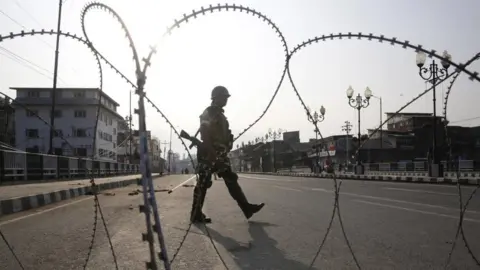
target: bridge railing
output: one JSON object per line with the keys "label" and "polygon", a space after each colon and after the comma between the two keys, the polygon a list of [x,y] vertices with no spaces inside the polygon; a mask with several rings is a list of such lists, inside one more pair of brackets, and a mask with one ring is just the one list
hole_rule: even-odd
{"label": "bridge railing", "polygon": [[85,158],[62,156],[34,153],[28,153],[5,150],[0,150],[0,182],[42,180],[52,180],[56,179],[60,180],[73,179],[85,179],[92,175],[95,177],[120,176],[121,175],[138,174],[141,172],[138,164],[119,163],[114,161],[96,160]]}

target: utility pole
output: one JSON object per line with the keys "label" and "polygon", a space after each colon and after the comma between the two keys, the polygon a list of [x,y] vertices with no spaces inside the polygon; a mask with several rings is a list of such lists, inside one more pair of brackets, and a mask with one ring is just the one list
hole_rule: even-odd
{"label": "utility pole", "polygon": [[351,130],[352,126],[349,121],[345,121],[345,125],[343,126],[342,127],[342,131],[345,131],[347,135],[346,136],[346,164],[348,167],[349,159],[349,134]]}
{"label": "utility pole", "polygon": [[53,139],[55,131],[54,127],[55,115],[56,90],[57,86],[58,69],[58,65],[59,49],[61,25],[62,3],[63,0],[59,0],[58,20],[57,25],[56,47],[55,51],[54,70],[53,82],[53,86],[51,94],[52,98],[51,113],[50,120],[51,128],[50,126],[49,148],[49,154],[54,154],[53,148]]}
{"label": "utility pole", "polygon": [[172,133],[173,129],[171,126],[170,135],[169,149],[168,158],[168,162],[169,166],[168,169],[170,174],[171,172],[171,168],[172,168],[171,164],[172,156],[172,152],[171,148],[172,144]]}
{"label": "utility pole", "polygon": [[133,162],[133,158],[132,147],[133,143],[132,128],[132,99],[131,101],[132,95],[132,91],[130,91],[129,94],[129,132],[129,142],[130,140],[129,150],[130,164],[134,163]]}

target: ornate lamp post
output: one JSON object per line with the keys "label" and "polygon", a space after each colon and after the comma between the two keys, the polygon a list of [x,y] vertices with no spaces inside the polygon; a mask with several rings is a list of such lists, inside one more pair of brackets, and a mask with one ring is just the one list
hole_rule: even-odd
{"label": "ornate lamp post", "polygon": [[[416,58],[416,63],[419,69],[419,73],[420,77],[428,82],[432,83],[433,87],[433,121],[432,125],[433,133],[433,143],[431,156],[433,156],[429,165],[429,177],[443,177],[443,167],[438,159],[437,148],[437,137],[436,126],[437,122],[436,111],[436,86],[437,80],[445,78],[448,74],[448,69],[450,65],[447,61],[440,61],[443,68],[439,68],[434,59],[428,68],[423,67],[425,63],[426,59],[426,54],[422,52],[418,52]],[[451,55],[446,51],[444,51],[443,56],[446,60],[451,60]]]}
{"label": "ornate lamp post", "polygon": [[314,111],[313,116],[309,107],[308,110],[309,112],[312,117],[310,118],[309,116],[308,120],[314,124],[315,128],[314,130],[315,134],[315,142],[316,160],[315,173],[318,173],[319,168],[319,156],[318,137],[317,123],[322,122],[325,120],[325,113],[326,111],[323,105],[320,107],[319,113],[316,111]]}
{"label": "ornate lamp post", "polygon": [[345,131],[346,133],[346,156],[345,165],[348,169],[349,163],[350,165],[349,148],[349,136],[352,126],[350,123],[351,122],[347,120],[346,122],[345,120],[345,124],[346,125],[342,126],[342,131]]}
{"label": "ornate lamp post", "polygon": [[268,132],[265,136],[265,141],[269,140],[267,139],[272,139],[273,160],[273,172],[276,172],[276,159],[275,144],[275,140],[280,139],[282,134],[285,131],[279,128],[278,131],[274,131],[270,128]]}
{"label": "ornate lamp post", "polygon": [[[354,93],[353,89],[350,85],[346,92],[349,104],[352,108],[357,109],[358,113],[358,142],[360,147],[361,127],[361,109],[367,108],[370,104],[369,101],[372,95],[372,92],[369,87],[367,87],[364,93],[364,97],[362,97],[359,93],[355,99],[352,98]],[[364,174],[363,165],[361,165],[359,155],[359,151],[357,151],[356,162],[356,174]]]}

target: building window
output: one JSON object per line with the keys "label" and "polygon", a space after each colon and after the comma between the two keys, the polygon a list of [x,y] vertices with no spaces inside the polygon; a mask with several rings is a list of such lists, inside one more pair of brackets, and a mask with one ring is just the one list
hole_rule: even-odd
{"label": "building window", "polygon": [[39,136],[38,129],[26,129],[26,137],[31,138],[38,138]]}
{"label": "building window", "polygon": [[116,135],[117,133],[116,128],[113,128],[113,135]]}
{"label": "building window", "polygon": [[33,98],[39,98],[40,96],[40,92],[36,91],[28,91],[27,96]]}
{"label": "building window", "polygon": [[75,110],[74,113],[74,117],[77,118],[85,118],[86,116],[86,111],[84,110]]}
{"label": "building window", "polygon": [[[61,118],[62,116],[62,111],[60,110],[55,110],[54,113],[54,117],[57,118]],[[50,113],[51,115],[51,112]]]}
{"label": "building window", "polygon": [[84,98],[85,96],[85,91],[83,90],[78,90],[73,92],[73,96],[76,98]]}
{"label": "building window", "polygon": [[26,110],[26,116],[29,117],[37,117],[38,115],[38,110]]}
{"label": "building window", "polygon": [[76,137],[87,137],[86,133],[86,129],[75,129],[74,127],[73,131],[73,135]]}
{"label": "building window", "polygon": [[55,132],[54,136],[57,137],[63,137],[63,131],[60,129],[56,129]]}
{"label": "building window", "polygon": [[75,152],[77,156],[81,156],[83,157],[87,156],[87,149],[85,148],[75,148]]}
{"label": "building window", "polygon": [[112,118],[109,118],[109,125],[113,125],[113,121]]}

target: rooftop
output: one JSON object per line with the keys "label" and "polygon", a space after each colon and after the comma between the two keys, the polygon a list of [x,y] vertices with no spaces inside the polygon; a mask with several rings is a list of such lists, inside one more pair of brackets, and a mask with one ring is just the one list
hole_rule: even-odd
{"label": "rooftop", "polygon": [[[101,92],[103,96],[111,102],[116,106],[121,106],[117,102],[104,92],[102,91],[98,88],[78,88],[75,87],[71,88],[56,88],[57,91],[92,91]],[[10,87],[10,89],[14,90],[18,90],[37,91],[52,91],[52,88],[48,87]]]}
{"label": "rooftop", "polygon": [[[432,116],[432,113],[411,113],[405,112],[407,113],[399,113],[396,115],[416,116]],[[397,114],[394,112],[386,112],[387,115],[392,114]]]}

